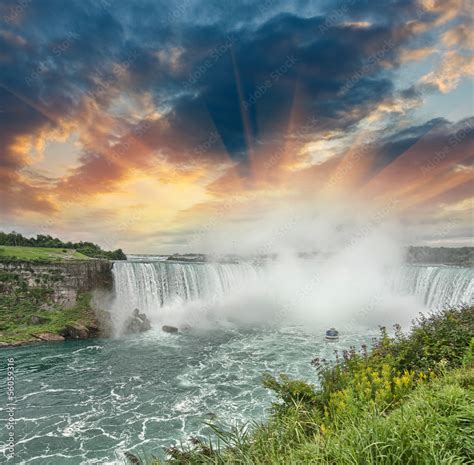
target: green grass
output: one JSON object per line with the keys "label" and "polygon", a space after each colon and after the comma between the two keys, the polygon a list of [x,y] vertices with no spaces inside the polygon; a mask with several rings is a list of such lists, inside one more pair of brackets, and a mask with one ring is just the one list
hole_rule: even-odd
{"label": "green grass", "polygon": [[[30,334],[43,332],[58,333],[68,324],[79,323],[85,326],[94,322],[94,313],[90,306],[90,296],[86,294],[79,296],[76,305],[70,308],[63,308],[53,303],[51,299],[51,290],[42,287],[34,288],[29,286],[14,274],[2,273],[0,277],[0,285],[7,279],[15,279],[17,287],[14,292],[0,292],[0,342],[9,343],[36,341],[38,340]],[[36,325],[31,325],[31,318],[35,315],[45,319],[44,323]],[[47,303],[50,310],[43,310],[39,307]]]}
{"label": "green grass", "polygon": [[446,375],[414,389],[399,406],[383,414],[364,408],[349,412],[336,424],[322,431],[323,418],[314,411],[309,411],[303,403],[295,404],[284,416],[273,417],[268,424],[258,426],[250,433],[236,430],[228,432],[216,429],[218,439],[212,449],[210,444],[194,440],[194,449],[176,454],[168,463],[182,464],[287,465],[311,464],[338,465],[352,464],[403,465],[466,464],[474,454],[472,437],[474,433],[474,370],[455,370]]}
{"label": "green grass", "polygon": [[467,371],[459,370],[414,389],[400,405],[385,415],[379,413],[369,408],[349,413],[338,425],[311,439],[307,437],[289,447],[280,447],[267,463],[267,448],[263,441],[268,439],[267,434],[262,435],[257,453],[248,456],[247,463],[318,464],[378,464],[382,465],[403,464],[458,464],[467,463],[468,458],[473,456],[474,413],[473,400],[474,373],[472,369]]}
{"label": "green grass", "polygon": [[[474,464],[474,351],[474,308],[450,309],[418,319],[408,336],[396,328],[395,337],[389,337],[383,327],[380,339],[369,353],[364,346],[359,353],[353,348],[341,354],[334,365],[316,358],[312,363],[319,374],[321,385],[317,388],[299,380],[293,380],[284,375],[274,378],[268,374],[264,376],[264,385],[273,391],[276,398],[271,407],[269,421],[232,429],[210,424],[211,433],[209,439],[191,438],[190,445],[168,449],[168,459],[165,463],[177,465],[218,464],[253,465],[297,465],[301,464],[354,465],[389,465]],[[160,464],[156,459],[144,460],[129,454],[129,461],[135,465],[143,463]]]}
{"label": "green grass", "polygon": [[11,259],[26,260],[30,261],[31,260],[57,261],[66,260],[89,260],[90,258],[72,249],[49,248],[18,246],[0,246],[0,260],[3,258]]}

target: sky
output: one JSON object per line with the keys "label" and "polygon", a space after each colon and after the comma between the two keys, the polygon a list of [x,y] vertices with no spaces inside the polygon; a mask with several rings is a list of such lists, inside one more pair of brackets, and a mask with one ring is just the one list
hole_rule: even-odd
{"label": "sky", "polygon": [[121,248],[130,253],[201,252],[213,242],[214,233],[234,248],[241,238],[261,235],[263,225],[281,224],[274,218],[308,217],[337,210],[344,216],[361,210],[374,215],[388,209],[403,229],[406,244],[460,246],[473,244],[474,66],[473,4],[468,0],[257,0],[94,0],[0,0],[0,229],[29,235],[50,234],[69,241],[90,240],[110,249]]}

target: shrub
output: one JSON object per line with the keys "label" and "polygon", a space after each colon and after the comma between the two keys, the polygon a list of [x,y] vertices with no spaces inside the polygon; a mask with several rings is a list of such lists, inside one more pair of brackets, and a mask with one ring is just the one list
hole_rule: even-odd
{"label": "shrub", "polygon": [[[299,380],[291,380],[286,374],[281,374],[278,380],[267,373],[263,377],[263,386],[271,390],[276,394],[277,400],[272,406],[275,412],[284,412],[284,409],[299,404],[306,406],[308,408],[314,408],[318,406],[319,400],[313,386],[311,386],[304,382]],[[283,410],[280,408],[283,406]]]}
{"label": "shrub", "polygon": [[389,415],[374,415],[369,412],[365,412],[346,421],[342,427],[325,436],[324,447],[318,448],[317,452],[321,463],[356,464],[422,464],[449,463],[456,464],[467,463],[472,455],[472,440],[474,417],[472,393],[466,383],[472,387],[474,377],[472,373],[459,373],[459,372],[421,386],[413,392],[403,406],[397,408]]}
{"label": "shrub", "polygon": [[463,364],[466,368],[470,369],[474,369],[474,337],[472,337],[470,343],[463,360]]}
{"label": "shrub", "polygon": [[[466,349],[474,332],[474,307],[464,307],[457,309],[449,309],[436,313],[432,313],[426,318],[423,314],[415,321],[412,330],[408,335],[403,334],[398,326],[395,327],[395,334],[393,338],[388,337],[386,329],[382,327],[380,336],[369,355],[364,345],[359,353],[353,348],[343,352],[343,357],[336,356],[336,364],[330,364],[326,360],[317,358],[312,361],[317,370],[321,380],[321,391],[322,399],[327,403],[331,394],[354,384],[355,379],[359,377],[363,380],[364,369],[372,373],[370,392],[374,392],[373,384],[380,377],[394,388],[393,383],[403,384],[407,376],[412,377],[418,382],[427,378],[431,378],[445,369],[458,367],[462,364]],[[389,369],[392,381],[387,379]],[[401,379],[396,382],[395,378]]]}

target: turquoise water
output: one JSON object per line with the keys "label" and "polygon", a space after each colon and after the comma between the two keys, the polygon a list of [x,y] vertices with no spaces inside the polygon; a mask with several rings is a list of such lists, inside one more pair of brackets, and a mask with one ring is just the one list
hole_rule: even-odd
{"label": "turquoise water", "polygon": [[[6,422],[7,358],[14,356],[16,370],[15,387],[16,401],[15,456],[11,463],[43,465],[123,464],[125,451],[148,457],[164,457],[164,448],[184,442],[191,436],[207,436],[209,421],[228,425],[263,420],[273,396],[260,385],[263,372],[283,373],[317,384],[317,376],[310,363],[314,357],[333,358],[335,348],[340,350],[370,342],[375,333],[356,328],[355,323],[374,328],[379,323],[417,315],[418,310],[473,302],[474,270],[470,268],[407,266],[392,276],[391,290],[376,291],[376,285],[366,277],[337,270],[315,288],[312,279],[314,270],[307,261],[288,271],[288,267],[272,269],[241,263],[235,264],[195,263],[189,264],[134,261],[114,265],[114,303],[112,313],[115,323],[123,322],[135,307],[147,312],[155,329],[144,334],[107,340],[70,341],[0,350],[1,422]],[[178,324],[190,323],[194,330],[173,335],[159,331],[161,324]],[[341,334],[340,342],[327,344],[324,340],[326,325],[338,324]],[[279,326],[297,322],[292,310],[308,309],[300,315],[312,315],[310,326]],[[291,312],[279,313],[286,301],[292,303]],[[2,428],[1,447],[5,453],[6,428]],[[391,305],[384,307],[384,296]],[[259,326],[249,327],[250,321]]]}
{"label": "turquoise water", "polygon": [[[332,357],[335,348],[346,348],[370,339],[369,335],[344,334],[337,344],[324,343],[322,331],[315,334],[306,332],[299,326],[277,329],[223,329],[201,332],[189,332],[173,335],[154,330],[145,334],[116,340],[89,340],[42,344],[1,351],[1,380],[2,406],[6,404],[6,359],[13,356],[15,360],[16,425],[15,429],[16,451],[11,463],[39,464],[123,464],[123,451],[131,451],[142,455],[163,457],[163,448],[184,441],[192,435],[206,435],[206,421],[240,424],[256,419],[263,419],[272,395],[260,385],[261,374],[266,371],[276,374],[282,372],[317,383],[316,373],[309,363],[315,356]],[[3,407],[0,418],[5,422],[6,412]],[[6,440],[4,427],[2,443]]]}

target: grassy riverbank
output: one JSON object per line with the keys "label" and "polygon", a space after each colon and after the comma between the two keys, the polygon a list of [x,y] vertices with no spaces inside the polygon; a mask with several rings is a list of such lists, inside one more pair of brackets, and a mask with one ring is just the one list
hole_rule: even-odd
{"label": "grassy riverbank", "polygon": [[[47,312],[39,310],[41,306],[49,302],[49,290],[42,288],[27,288],[13,294],[0,293],[0,344],[16,344],[40,341],[33,334],[51,333],[59,335],[67,325],[80,325],[86,327],[95,326],[94,312],[90,306],[90,295],[86,294],[80,296],[76,304],[70,308],[66,308],[50,303],[50,307]],[[35,317],[38,321],[33,323]]]}
{"label": "grassy riverbank", "polygon": [[0,260],[7,260],[15,259],[25,261],[51,261],[74,260],[89,260],[89,257],[72,249],[64,249],[40,247],[14,246],[0,246]]}
{"label": "grassy riverbank", "polygon": [[[364,346],[360,352],[353,349],[340,355],[335,365],[315,358],[312,365],[320,373],[321,385],[317,387],[282,376],[275,378],[269,375],[264,376],[264,385],[275,393],[276,399],[271,408],[269,421],[238,430],[230,430],[212,425],[212,438],[207,441],[195,438],[184,448],[172,448],[168,450],[170,464],[339,464],[454,464],[471,463],[474,456],[474,339],[474,308],[464,308],[459,310],[449,310],[419,319],[408,336],[396,328],[395,337],[389,337],[384,329],[380,338],[370,352]],[[140,460],[130,455],[131,463],[140,464]],[[160,461],[148,460],[147,464],[156,464]]]}
{"label": "grassy riverbank", "polygon": [[4,248],[9,253],[17,253],[22,254],[17,258],[29,259],[35,255],[35,251],[30,249],[43,249],[37,252],[40,256],[34,259],[42,259],[45,254],[47,256],[51,254],[58,256],[52,258],[76,258],[78,253],[82,257],[113,260],[126,260],[127,258],[121,249],[110,251],[104,250],[98,245],[91,242],[83,241],[78,242],[64,241],[49,235],[39,234],[34,237],[26,237],[21,234],[14,231],[7,233],[0,231],[0,248]]}
{"label": "grassy riverbank", "polygon": [[[31,287],[18,273],[3,271],[0,274],[0,345],[17,344],[40,341],[33,335],[46,334],[60,335],[68,325],[79,325],[83,327],[96,327],[95,316],[90,304],[90,294],[86,293],[79,295],[75,305],[68,307],[55,303],[53,296],[53,289],[46,284]],[[57,275],[50,279],[60,279]]]}

